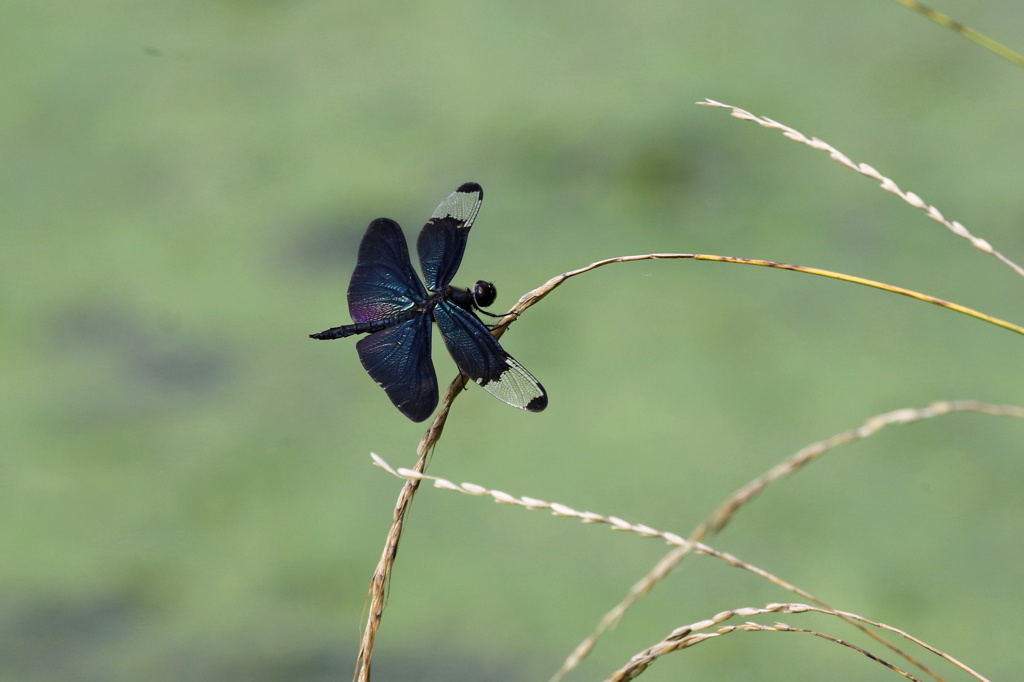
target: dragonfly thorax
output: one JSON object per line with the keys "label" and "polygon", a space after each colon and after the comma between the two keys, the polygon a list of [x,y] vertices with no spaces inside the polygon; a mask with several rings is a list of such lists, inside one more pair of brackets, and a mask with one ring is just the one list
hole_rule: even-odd
{"label": "dragonfly thorax", "polygon": [[462,308],[471,312],[475,308],[485,308],[493,304],[496,299],[496,289],[492,283],[480,280],[476,282],[473,288],[459,288],[449,285],[446,289],[446,297]]}

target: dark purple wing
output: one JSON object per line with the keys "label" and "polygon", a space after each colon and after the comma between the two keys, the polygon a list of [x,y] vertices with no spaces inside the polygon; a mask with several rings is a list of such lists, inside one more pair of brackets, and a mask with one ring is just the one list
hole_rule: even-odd
{"label": "dark purple wing", "polygon": [[458,368],[472,380],[497,398],[510,405],[533,412],[542,411],[548,404],[547,394],[541,384],[523,367],[502,348],[483,323],[471,313],[458,306],[450,300],[444,300],[434,307],[433,313],[445,343]]}
{"label": "dark purple wing", "polygon": [[438,390],[436,377],[431,358],[431,321],[429,315],[420,315],[412,319],[373,333],[357,342],[358,353],[365,370],[385,391],[396,407],[411,420],[420,422],[428,418],[434,410],[438,401]]}
{"label": "dark purple wing", "polygon": [[458,269],[462,259],[470,230],[480,208],[483,195],[482,187],[475,183],[465,183],[440,204],[422,230],[418,238],[417,247],[420,262],[427,288],[432,291],[440,291],[450,283]]}
{"label": "dark purple wing", "polygon": [[353,273],[348,290],[348,303],[352,319],[358,323],[380,320],[411,309],[426,298],[426,292],[411,264],[405,237],[399,225],[393,220],[381,218],[370,223],[360,245],[356,267]]}

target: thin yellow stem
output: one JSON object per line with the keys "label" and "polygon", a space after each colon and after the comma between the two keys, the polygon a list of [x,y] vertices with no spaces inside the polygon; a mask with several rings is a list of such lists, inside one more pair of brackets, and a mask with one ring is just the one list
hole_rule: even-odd
{"label": "thin yellow stem", "polygon": [[785,264],[762,260],[727,257],[711,255],[695,254],[695,260],[748,264],[806,273],[858,284],[898,294],[955,311],[1015,332],[1024,335],[1024,327],[1006,321],[959,304],[904,288],[856,276],[815,268]]}
{"label": "thin yellow stem", "polygon": [[901,287],[851,275],[815,268],[782,263],[764,260],[703,254],[654,253],[605,259],[555,277],[536,289],[523,296],[502,321],[496,336],[513,320],[525,310],[543,298],[567,279],[606,265],[614,263],[660,259],[685,259],[751,265],[781,269],[821,276],[862,285],[902,295],[924,302],[943,307],[1023,335],[1024,328],[1018,325],[956,303]]}
{"label": "thin yellow stem", "polygon": [[894,0],[898,3],[923,15],[942,26],[981,46],[985,49],[1019,66],[1024,67],[1024,56],[979,32],[955,20],[950,17],[915,0]]}

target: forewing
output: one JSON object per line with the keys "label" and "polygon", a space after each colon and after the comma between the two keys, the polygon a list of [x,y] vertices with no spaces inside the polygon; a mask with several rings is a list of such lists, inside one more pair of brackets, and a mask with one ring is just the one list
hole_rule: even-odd
{"label": "forewing", "polygon": [[440,291],[451,282],[459,267],[464,253],[469,232],[480,208],[483,196],[482,188],[477,183],[465,183],[439,205],[420,233],[416,244],[427,289],[434,291]]}
{"label": "forewing", "polygon": [[365,370],[385,391],[396,407],[411,420],[419,422],[428,418],[434,410],[438,401],[437,381],[430,354],[431,336],[431,320],[426,314],[363,337],[357,344],[358,353]]}
{"label": "forewing", "polygon": [[547,395],[541,384],[521,365],[504,350],[483,323],[471,313],[459,307],[446,299],[434,307],[434,317],[442,334],[445,344],[460,370],[490,393],[507,404],[533,412],[542,411],[547,405]]}
{"label": "forewing", "polygon": [[367,322],[383,319],[412,308],[426,298],[426,293],[411,263],[405,237],[399,225],[393,220],[381,218],[370,223],[360,245],[356,267],[353,273],[348,290],[348,301],[350,313],[354,322]]}

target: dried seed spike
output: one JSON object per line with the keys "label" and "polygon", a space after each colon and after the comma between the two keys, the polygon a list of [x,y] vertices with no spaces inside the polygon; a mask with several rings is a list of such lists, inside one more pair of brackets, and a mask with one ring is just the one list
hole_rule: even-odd
{"label": "dried seed spike", "polygon": [[698,105],[729,109],[733,117],[753,121],[764,127],[780,130],[788,138],[829,153],[830,157],[842,164],[864,175],[880,181],[883,189],[897,195],[913,207],[926,211],[931,218],[942,224],[958,236],[965,238],[976,248],[993,256],[1020,275],[1024,277],[1024,268],[1003,255],[983,239],[974,237],[960,224],[958,229],[954,224],[945,219],[939,211],[912,192],[903,193],[895,183],[865,163],[857,164],[844,154],[816,137],[809,139],[797,130],[766,117],[760,117],[737,107],[708,99],[697,103]]}

